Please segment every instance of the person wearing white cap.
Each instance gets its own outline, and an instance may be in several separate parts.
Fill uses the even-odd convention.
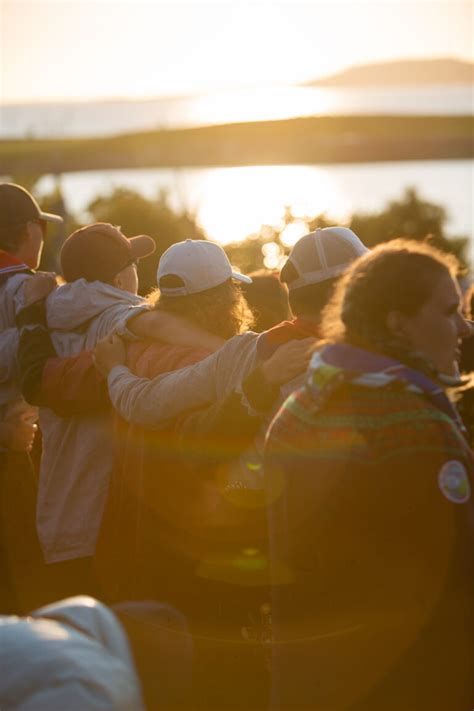
[[[224,703],[229,691],[228,671],[242,673],[248,663],[255,670],[254,658],[250,647],[240,645],[240,628],[264,600],[265,571],[250,569],[234,564],[242,548],[256,546],[262,550],[265,529],[263,509],[236,505],[219,476],[252,442],[261,425],[260,417],[249,416],[247,408],[241,405],[241,392],[233,393],[230,387],[242,379],[255,362],[255,333],[241,333],[251,324],[251,315],[238,284],[251,282],[250,278],[233,269],[222,247],[209,241],[187,240],[170,247],[161,257],[157,272],[158,291],[151,298],[154,308],[183,317],[214,334],[234,342],[232,355],[228,350],[227,372],[235,371],[228,380],[208,376],[215,390],[216,406],[198,412],[189,410],[178,420],[169,415],[167,425],[162,431],[149,432],[132,424],[122,424],[117,441],[117,461],[111,484],[111,518],[107,519],[102,538],[104,545],[98,555],[98,568],[106,573],[106,582],[113,580],[117,586],[115,593],[122,599],[165,599],[185,614],[198,649],[198,661],[211,654],[218,659],[213,666],[213,683],[200,667],[196,674],[197,705],[203,701],[212,685],[214,697]],[[144,342],[127,344],[127,362],[132,372],[143,378],[153,378],[188,365],[203,363],[209,351],[163,344]],[[191,371],[185,386],[170,399],[169,408],[181,407],[188,396],[193,397],[194,383]],[[107,563],[116,560],[109,574]],[[249,695],[248,702],[259,706]],[[248,687],[241,693],[252,694]]]
[[[266,361],[275,351],[277,347],[293,340],[319,337],[318,325],[323,308],[337,279],[351,263],[368,250],[350,229],[343,227],[331,227],[317,230],[304,236],[295,244],[281,272],[281,280],[288,285],[291,306],[296,318],[259,335],[249,333],[231,339],[209,358],[190,368],[148,380],[140,380],[124,366],[120,343],[101,343],[96,350],[96,363],[108,378],[109,394],[115,408],[126,421],[147,426],[157,426],[188,408],[203,407],[233,392],[252,371],[259,360]],[[303,351],[295,349],[291,355],[295,357],[295,375],[305,369],[298,368]],[[251,402],[254,408],[260,410],[258,397]],[[262,395],[262,399],[268,406],[268,398]],[[173,398],[175,392],[181,393],[179,398]],[[193,385],[188,390],[186,383]]]
[[[154,307],[184,316],[210,331],[229,339],[224,347],[206,359],[206,352],[155,344],[145,348],[140,344],[131,344],[128,349],[128,367],[115,367],[109,375],[109,392],[114,405],[126,420],[136,425],[167,426],[181,413],[223,402],[236,391],[241,396],[243,389],[254,411],[262,412],[274,406],[280,391],[280,386],[305,370],[305,364],[309,358],[308,349],[317,333],[320,303],[315,307],[307,306],[303,312],[307,319],[298,318],[258,337],[252,332],[237,335],[245,323],[242,319],[243,300],[233,280],[245,281],[249,278],[233,270],[222,247],[211,242],[186,240],[169,248],[161,257],[157,273],[159,294]],[[289,282],[290,294],[312,289],[342,273],[349,263],[367,251],[356,235],[345,227],[317,231],[301,239],[294,248],[282,273],[282,279]],[[269,387],[268,363],[282,344],[285,361],[277,380]],[[133,392],[116,393],[116,383],[122,379],[135,382]],[[96,351],[99,360],[109,344],[102,344]],[[205,516],[204,509],[195,502],[198,515]],[[135,468],[136,453],[130,461],[131,469]],[[298,339],[302,343],[285,344],[292,339]],[[190,430],[184,426],[186,437]],[[263,360],[263,368],[256,367]],[[126,441],[134,441],[129,435]]]
[[[157,275],[157,281],[161,291],[172,296],[179,296],[199,293],[226,283],[230,278],[245,283],[252,283],[251,278],[238,272],[233,269],[223,248],[217,243],[207,240],[196,240],[188,239],[173,245],[164,252],[160,259]],[[161,279],[171,275],[182,281],[174,287],[164,285]]]
[[[286,321],[261,334],[257,343],[257,351],[260,359],[267,360],[281,344],[293,339],[320,338],[320,324],[323,310],[326,305],[339,278],[355,260],[369,251],[353,231],[346,227],[334,226],[315,230],[299,239],[291,250],[287,260],[281,269],[280,280],[287,285],[289,292],[289,301],[294,318],[290,321]],[[303,375],[285,385],[283,395],[287,395],[302,384]]]

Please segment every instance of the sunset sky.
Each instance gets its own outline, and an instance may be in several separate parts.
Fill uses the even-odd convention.
[[[472,3],[447,0],[438,2],[401,0],[395,3],[384,0],[368,3],[356,1],[250,2],[243,0],[220,0],[216,2],[113,0],[0,0],[0,95],[3,102],[122,97],[142,97],[188,94],[255,85],[299,82],[329,74],[353,64],[394,59],[440,56],[472,59]]]

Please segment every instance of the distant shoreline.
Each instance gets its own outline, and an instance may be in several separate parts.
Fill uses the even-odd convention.
[[[75,139],[46,139],[0,140],[0,173],[11,176],[112,169],[237,166],[258,165],[377,162],[386,161],[461,159],[474,157],[474,116],[325,116],[143,132],[110,137]]]
[[[308,87],[351,87],[366,88],[378,86],[396,86],[403,85],[407,87],[422,86],[441,84],[449,85],[460,83],[473,86],[474,78],[474,63],[468,61],[451,58],[435,58],[431,59],[408,59],[352,66],[340,72],[304,83]]]

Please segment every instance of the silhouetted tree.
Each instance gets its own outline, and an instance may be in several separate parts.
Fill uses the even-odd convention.
[[[409,187],[405,191],[400,200],[391,201],[384,209],[377,213],[355,213],[350,222],[350,227],[368,247],[396,238],[403,237],[421,241],[429,237],[433,245],[447,252],[452,252],[466,264],[469,258],[467,252],[469,237],[460,237],[448,238],[445,233],[447,218],[446,210],[441,206],[422,199],[415,188]]]
[[[400,199],[389,202],[387,206],[377,213],[354,213],[348,226],[354,231],[367,246],[371,248],[380,243],[401,237],[422,241],[426,239],[443,251],[454,253],[466,266],[473,257],[469,253],[470,241],[468,237],[448,237],[445,232],[447,217],[445,209],[441,206],[422,199],[414,188],[407,188]],[[337,224],[336,220],[323,213],[313,217],[294,217],[290,208],[286,207],[281,228],[264,227],[256,234],[241,242],[227,245],[226,250],[230,256],[232,262],[245,271],[261,269],[264,265],[264,256],[261,248],[270,241],[280,247],[282,255],[286,255],[290,250],[281,241],[280,236],[286,226],[296,220],[303,220],[308,226],[308,231]]]
[[[146,293],[155,285],[157,264],[162,253],[172,244],[188,238],[205,239],[206,235],[193,214],[185,210],[176,210],[171,206],[166,191],[159,192],[155,198],[150,200],[131,188],[118,187],[109,195],[99,195],[87,206],[91,221],[102,221],[120,225],[127,236],[145,233],[152,236],[157,246],[156,253],[139,265],[140,293]],[[444,208],[421,198],[415,188],[407,188],[400,199],[389,202],[385,208],[375,213],[358,212],[353,215],[348,225],[368,247],[399,237],[421,240],[429,238],[434,245],[445,251],[454,253],[466,265],[472,257],[469,253],[470,241],[468,237],[446,237],[447,214]],[[258,232],[239,242],[228,244],[225,248],[231,262],[244,272],[254,271],[265,267],[264,258],[265,245],[270,245],[276,255],[283,258],[290,250],[281,240],[283,230],[297,220],[305,222],[309,231],[333,225],[337,222],[324,213],[314,216],[294,216],[290,207],[286,207],[280,227],[262,226]],[[61,214],[65,217],[65,224],[61,227],[50,225],[40,267],[47,270],[58,270],[57,256],[65,236],[78,226],[73,215],[68,214],[58,179],[54,190],[48,195],[41,195],[41,203],[44,209]],[[15,181],[25,185],[33,192],[39,176],[15,176]],[[273,263],[270,268],[278,267]]]

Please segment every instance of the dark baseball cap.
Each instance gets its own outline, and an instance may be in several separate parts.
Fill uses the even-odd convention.
[[[64,219],[60,216],[55,214],[43,212],[34,197],[24,188],[18,185],[11,183],[0,183],[0,228],[12,228],[36,220],[43,220],[54,223],[62,223]]]
[[[91,281],[102,281],[110,283],[117,274],[129,265],[153,253],[156,247],[154,240],[149,235],[140,235],[128,238],[122,233],[119,227],[106,223],[94,223],[77,230],[70,235],[63,244],[60,254],[60,259],[62,274],[67,283],[82,278]]]

